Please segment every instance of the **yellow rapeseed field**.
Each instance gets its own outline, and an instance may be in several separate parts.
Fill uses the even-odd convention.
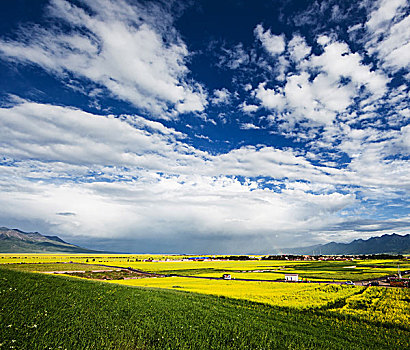
[[[362,260],[358,259],[351,261],[314,261],[264,260],[230,261],[223,260],[217,261],[180,261],[187,256],[163,255],[98,254],[89,255],[81,254],[0,254],[0,263],[50,263],[69,262],[106,265],[121,267],[130,267],[144,271],[165,274],[190,275],[213,277],[220,277],[225,273],[231,274],[233,278],[268,280],[284,279],[284,273],[298,273],[300,278],[316,281],[349,280],[360,280],[379,277],[397,272],[397,264],[400,264],[402,270],[410,269],[410,261],[400,260]],[[154,261],[144,261],[152,258]]]
[[[334,309],[332,311],[359,316],[367,319],[404,325],[408,327],[410,326],[410,289],[369,287],[363,293],[349,297],[346,301],[346,305],[339,309]]]
[[[214,280],[198,279],[179,277],[167,277],[161,278],[133,279],[117,281],[108,281],[111,283],[116,283],[124,285],[146,287],[172,289],[227,297],[239,299],[244,299],[276,306],[292,307],[302,309],[325,306],[329,303],[355,294],[362,290],[362,287],[347,286],[307,283],[287,283],[255,282]]]

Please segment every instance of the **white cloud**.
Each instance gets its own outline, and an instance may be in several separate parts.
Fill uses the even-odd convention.
[[[325,74],[319,74],[310,82],[308,73],[304,72],[298,75],[293,75],[288,78],[284,89],[266,89],[264,84],[260,84],[257,89],[255,95],[261,102],[265,108],[272,109],[281,112],[286,108],[291,111],[291,117],[297,120],[302,120],[306,119],[319,124],[327,124],[332,122],[335,118],[337,114],[343,112],[349,105],[353,97],[353,93],[350,86],[343,87]]]
[[[270,148],[257,149],[253,147],[247,147],[221,155],[213,155],[196,149],[183,142],[185,135],[158,122],[153,122],[141,117],[124,115],[120,117],[96,115],[72,108],[26,102],[22,102],[10,108],[0,108],[0,152],[5,156],[22,161],[59,162],[77,166],[104,167],[108,166],[125,167],[137,167],[153,171],[181,174],[189,174],[194,173],[208,176],[235,175],[254,176],[276,174],[280,177],[309,176],[308,173],[319,173],[302,158],[294,156],[292,152],[284,152]],[[283,163],[287,157],[292,160],[290,164],[304,164],[307,174],[303,175],[292,170],[293,165],[288,168],[275,162]]]
[[[276,79],[280,81],[284,81],[286,78],[286,74],[290,65],[290,63],[287,58],[282,55],[278,57],[277,64],[275,65],[275,69],[277,73]]]
[[[243,87],[245,91],[251,91],[252,89],[252,85],[248,83],[243,86],[245,87]]]
[[[213,142],[211,138],[207,136],[198,134],[194,134],[195,137],[199,139],[203,139],[208,141],[209,142]]]
[[[235,70],[242,66],[249,64],[250,60],[250,56],[244,49],[242,43],[239,43],[231,49],[222,49],[224,53],[221,57],[220,55],[219,67],[223,68],[227,67],[233,70]]]
[[[260,40],[265,50],[273,56],[276,56],[284,52],[285,48],[285,39],[283,34],[279,35],[275,35],[271,33],[270,29],[264,31],[263,25],[259,24],[255,28],[254,33],[257,39]]]
[[[376,54],[381,62],[384,68],[396,71],[402,68],[408,68],[410,60],[410,32],[408,29],[410,25],[410,15],[408,15],[408,10],[409,6],[407,0],[379,0],[375,6],[373,11],[369,14],[368,20],[365,25],[367,33],[364,39],[366,48],[370,54]]]
[[[311,82],[309,82],[309,76],[306,72],[301,74],[293,76],[289,78],[285,88],[286,97],[289,105],[293,110],[293,115],[298,119],[302,119],[307,118],[315,122],[326,124],[331,123],[337,114],[345,110],[351,101],[352,93],[349,88],[342,88],[325,74],[320,74]]]
[[[330,43],[331,42],[331,38],[329,36],[325,35],[320,35],[317,39],[317,43],[323,46],[324,46]]]
[[[258,87],[255,92],[255,97],[261,101],[263,107],[270,109],[275,109],[279,111],[283,110],[286,103],[286,99],[284,98],[283,94],[280,89],[266,89],[266,83],[261,83]]]
[[[302,37],[296,36],[289,42],[288,51],[291,58],[297,63],[298,69],[292,74],[281,73],[282,78],[276,77],[284,80],[284,85],[267,89],[268,81],[261,83],[251,93],[261,102],[261,106],[279,113],[285,112],[289,113],[282,119],[293,125],[295,121],[310,121],[310,126],[329,125],[335,121],[337,117],[345,115],[356,99],[366,100],[366,104],[373,103],[385,95],[387,91],[387,85],[390,80],[387,76],[379,71],[372,70],[370,66],[364,64],[361,56],[357,53],[352,53],[346,43],[336,41],[327,36],[322,35],[317,40],[323,47],[323,53],[316,55],[310,55],[310,50]]]
[[[43,161],[59,161],[74,164],[136,166],[143,166],[149,161],[154,168],[165,157],[169,156],[168,152],[174,152],[170,141],[183,137],[184,135],[159,123],[150,121],[138,116],[123,116],[121,120],[112,116],[98,116],[70,108],[32,103],[23,103],[10,108],[0,108],[1,122],[1,138],[0,149],[1,153],[17,159],[37,159]]]
[[[26,28],[20,35],[20,40],[8,40],[4,39],[0,41],[0,53],[3,58],[18,62],[36,64],[51,73],[63,78],[68,73],[77,78],[86,79],[105,88],[115,97],[129,102],[140,108],[150,111],[158,118],[164,118],[172,114],[204,110],[206,103],[206,93],[199,84],[190,83],[185,79],[189,71],[186,65],[186,60],[189,54],[186,46],[172,27],[172,19],[166,11],[153,5],[149,8],[134,6],[123,0],[118,1],[104,0],[99,2],[97,6],[93,1],[84,0],[84,4],[92,9],[92,14],[64,0],[52,0],[49,9],[49,17],[62,22],[70,27],[71,32],[67,33],[56,27],[45,29],[37,27]]]
[[[221,88],[223,89],[218,89],[214,90],[214,96],[211,98],[211,102],[216,105],[227,104],[230,102],[231,97],[231,93],[225,88]]]
[[[314,67],[318,67],[324,70],[328,76],[335,80],[344,77],[350,78],[356,87],[364,86],[377,98],[382,96],[387,90],[386,86],[389,80],[386,76],[379,72],[373,71],[367,66],[362,63],[362,57],[357,53],[351,53],[349,47],[346,43],[340,42],[329,42],[326,44],[322,44],[325,46],[323,54],[316,56],[312,56],[309,63]]]
[[[300,35],[295,35],[288,44],[288,50],[292,59],[296,62],[299,62],[311,53],[311,49],[306,43],[306,42],[303,37],[299,36]]]
[[[241,129],[244,130],[256,130],[260,129],[260,127],[251,123],[242,123],[240,126]]]
[[[250,114],[256,112],[259,108],[259,106],[252,104],[247,104],[246,101],[243,101],[238,107],[245,113]]]
[[[375,9],[370,13],[370,17],[366,23],[366,25],[371,31],[375,32],[379,32],[388,27],[396,15],[398,10],[406,6],[408,1],[404,0],[379,0],[377,4]]]

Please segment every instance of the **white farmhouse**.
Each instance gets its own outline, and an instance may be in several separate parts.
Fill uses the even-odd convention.
[[[298,274],[285,274],[285,281],[290,282],[297,282],[298,280]]]

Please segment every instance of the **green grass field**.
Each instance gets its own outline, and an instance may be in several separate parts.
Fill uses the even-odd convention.
[[[0,349],[200,349],[405,349],[409,348],[410,328],[408,322],[396,324],[379,319],[375,320],[362,313],[342,313],[334,311],[344,307],[352,312],[358,305],[362,311],[364,306],[359,303],[339,301],[337,305],[306,310],[270,306],[243,300],[170,290],[148,289],[96,282],[60,276],[55,276],[15,271],[0,266]],[[409,297],[408,290],[401,290],[394,298],[408,304]],[[391,295],[378,295],[388,303]],[[383,302],[372,306],[383,308]]]

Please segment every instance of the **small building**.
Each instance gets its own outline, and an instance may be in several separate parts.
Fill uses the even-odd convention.
[[[225,280],[231,280],[231,275],[229,274],[223,274],[222,278]]]
[[[290,282],[297,282],[298,280],[298,274],[285,274],[285,281]]]

